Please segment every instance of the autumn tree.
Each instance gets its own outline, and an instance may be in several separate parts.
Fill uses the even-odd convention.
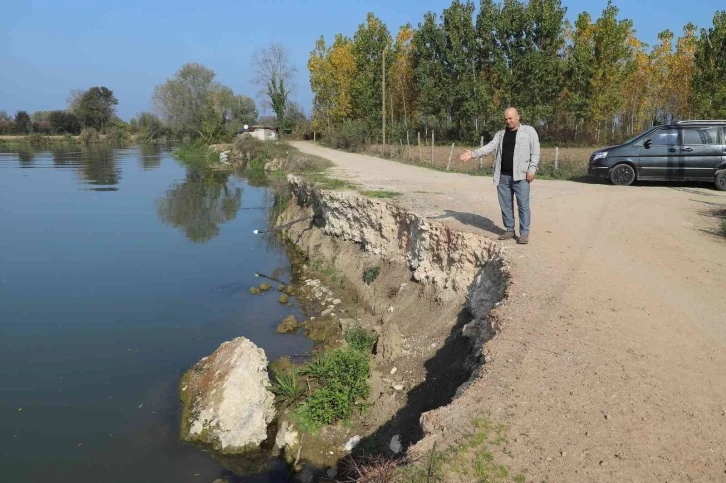
[[[705,118],[726,118],[726,66],[726,11],[720,11],[715,13],[713,20],[713,26],[707,29],[701,29],[699,38],[696,42],[694,53],[694,71],[692,80],[695,108],[699,116]]]
[[[416,110],[416,94],[414,89],[413,74],[413,47],[412,42],[414,31],[409,23],[399,28],[393,50],[394,60],[392,65],[390,74],[391,86],[391,96],[393,103],[397,108],[395,114],[397,119],[403,120],[407,127]]]

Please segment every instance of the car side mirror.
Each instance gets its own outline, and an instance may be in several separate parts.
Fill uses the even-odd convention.
[[[649,139],[644,142],[644,148],[646,149],[650,149],[652,145],[652,140]]]

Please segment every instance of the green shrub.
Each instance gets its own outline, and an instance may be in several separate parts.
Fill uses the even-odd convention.
[[[27,143],[32,146],[42,146],[50,143],[51,139],[47,137],[36,133],[32,133],[34,134],[29,134],[26,138]]]
[[[299,405],[295,414],[300,425],[303,429],[313,432],[322,426],[331,424],[335,422],[348,419],[359,401],[368,397],[370,390],[367,381],[370,369],[368,355],[355,349],[335,349],[327,353],[306,368],[305,373],[316,380],[318,386],[309,398]]]
[[[303,394],[303,388],[298,384],[297,371],[294,366],[289,370],[275,374],[273,383],[269,388],[270,391],[274,393],[281,404],[286,407],[291,405],[298,401]]]
[[[81,132],[79,136],[80,141],[84,144],[89,144],[98,142],[99,138],[99,133],[95,128],[89,127],[91,128],[84,128]]]
[[[369,267],[364,270],[363,275],[363,281],[369,286],[378,276],[380,272],[380,268],[377,266]]]
[[[109,144],[115,145],[119,145],[124,144],[128,142],[129,136],[127,130],[123,128],[118,126],[114,126],[108,130],[105,138],[105,142]]]
[[[352,349],[366,353],[370,352],[376,340],[376,336],[362,327],[358,326],[348,330],[345,334],[345,339]]]

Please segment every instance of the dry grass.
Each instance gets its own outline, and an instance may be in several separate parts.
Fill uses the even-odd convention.
[[[364,152],[371,155],[384,157],[413,164],[445,170],[451,154],[451,171],[473,174],[490,175],[492,171],[493,155],[482,157],[480,170],[479,159],[472,159],[466,162],[461,162],[458,158],[464,149],[471,149],[471,146],[455,145],[452,153],[451,146],[435,146],[433,150],[433,163],[431,146],[422,145],[420,149],[416,146],[399,145],[387,145],[385,154],[381,145],[369,145]],[[538,175],[545,178],[566,179],[587,175],[587,165],[589,157],[596,148],[559,148],[558,169],[554,168],[555,154],[555,148],[542,148]]]

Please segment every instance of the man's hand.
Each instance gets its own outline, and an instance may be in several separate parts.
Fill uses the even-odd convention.
[[[467,161],[471,159],[472,157],[472,151],[470,150],[465,150],[464,152],[459,158],[460,161]]]
[[[533,182],[533,181],[535,178],[535,174],[531,172],[528,171],[526,175],[526,181],[529,183]]]

